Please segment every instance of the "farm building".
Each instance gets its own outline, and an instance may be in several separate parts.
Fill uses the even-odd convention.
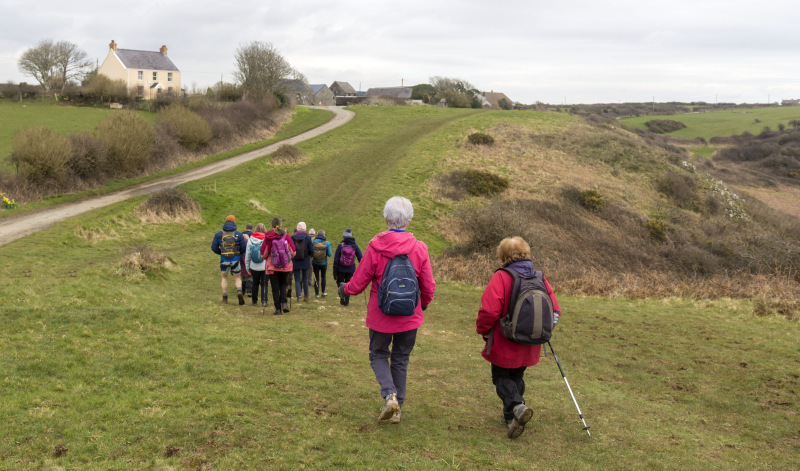
[[[113,39],[109,45],[109,53],[99,68],[98,73],[106,76],[113,80],[120,80],[124,81],[128,89],[138,97],[150,100],[165,94],[181,96],[181,74],[179,70],[167,55],[167,46],[163,45],[158,51],[145,51],[119,48]]]
[[[348,82],[336,81],[329,87],[335,96],[357,96],[357,92]]]
[[[335,98],[334,94],[328,86],[324,84],[313,84],[309,86],[312,91],[314,98],[314,104],[320,106],[331,106],[335,105]]]
[[[373,98],[381,96],[388,96],[392,97],[406,100],[410,100],[413,91],[411,87],[386,87],[384,88],[372,88],[368,89],[365,96],[369,98]]]
[[[281,92],[283,92],[289,102],[292,106],[303,105],[312,105],[315,103],[314,99],[314,95],[311,89],[302,80],[296,79],[281,79],[276,86]]]
[[[503,108],[499,104],[500,100],[503,99],[507,100],[509,104],[513,105],[514,102],[510,99],[503,93],[495,92],[481,92],[481,95],[491,104],[491,108],[495,109],[499,109]]]

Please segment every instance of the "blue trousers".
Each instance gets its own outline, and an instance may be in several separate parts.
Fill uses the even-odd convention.
[[[417,329],[396,333],[383,333],[369,329],[370,342],[369,347],[369,355],[370,363],[380,387],[381,398],[396,392],[398,403],[402,407],[406,394],[406,384],[407,370],[410,354],[414,347],[417,333]]]

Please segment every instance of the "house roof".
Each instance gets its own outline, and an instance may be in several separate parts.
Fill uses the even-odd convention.
[[[297,79],[282,79],[278,81],[277,86],[284,89],[289,91],[302,92],[309,92],[310,90],[308,86],[301,80]]]
[[[367,90],[366,95],[368,97],[386,96],[390,96],[402,99],[410,99],[412,94],[412,87],[387,87],[385,88],[371,88]]]
[[[356,91],[348,82],[336,81],[331,85],[331,89],[332,88],[336,85],[337,85],[347,94],[356,94]]]
[[[325,84],[311,84],[309,86],[314,94],[317,94],[319,91],[328,86]]]
[[[169,57],[158,51],[144,51],[124,49],[116,49],[115,53],[122,63],[128,69],[146,69],[153,70],[180,71],[169,58]]]
[[[482,92],[483,96],[494,106],[500,107],[498,103],[500,99],[504,98],[513,104],[514,102],[503,93],[495,92]]]

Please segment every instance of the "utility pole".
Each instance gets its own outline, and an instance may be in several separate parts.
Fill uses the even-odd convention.
[[[653,113],[655,110],[655,98],[653,95],[653,100],[652,105]]]

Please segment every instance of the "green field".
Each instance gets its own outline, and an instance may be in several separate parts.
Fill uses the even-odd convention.
[[[535,129],[565,126],[569,116],[531,112],[493,112],[421,107],[356,107],[356,117],[343,127],[298,145],[311,160],[305,165],[275,166],[260,158],[226,173],[181,186],[202,206],[202,222],[142,225],[132,213],[141,198],[94,211],[1,247],[0,364],[6,365],[0,379],[0,469],[214,469],[566,469],[796,469],[800,438],[796,412],[800,379],[800,328],[795,320],[751,316],[748,301],[631,300],[559,296],[563,314],[553,344],[593,435],[584,433],[573,404],[551,356],[527,372],[527,399],[536,414],[519,440],[508,440],[487,362],[479,356],[483,343],[473,330],[482,288],[440,281],[411,358],[407,399],[400,426],[378,426],[375,421],[382,402],[369,363],[364,297],[354,297],[346,308],[333,296],[297,306],[287,316],[262,316],[260,307],[219,304],[218,258],[208,247],[227,214],[234,214],[240,226],[280,216],[289,228],[301,220],[328,233],[333,244],[348,226],[362,248],[384,226],[381,210],[387,197],[402,193],[416,204],[410,230],[438,255],[448,245],[437,229],[436,215],[449,209],[429,197],[426,183],[449,157],[458,157],[465,134],[509,120]],[[122,274],[119,267],[129,247],[139,244],[168,255],[175,265],[137,277]]]
[[[682,122],[688,127],[667,135],[680,139],[693,139],[699,137],[709,140],[713,137],[725,137],[747,131],[753,134],[759,134],[766,125],[775,131],[782,122],[788,129],[790,120],[800,120],[800,107],[794,106],[752,109],[723,110],[704,113],[692,113],[676,115],[656,116],[643,116],[621,119],[620,122],[629,126],[642,129],[647,129],[645,122],[656,119],[674,120]]]
[[[38,126],[47,127],[65,135],[81,131],[92,131],[100,121],[114,111],[107,108],[99,108],[64,106],[51,101],[29,101],[19,102],[8,100],[0,100],[0,156],[1,168],[6,169],[8,165],[5,158],[10,155],[13,149],[13,140],[14,132],[18,129]],[[155,113],[141,112],[149,121],[155,123]]]

